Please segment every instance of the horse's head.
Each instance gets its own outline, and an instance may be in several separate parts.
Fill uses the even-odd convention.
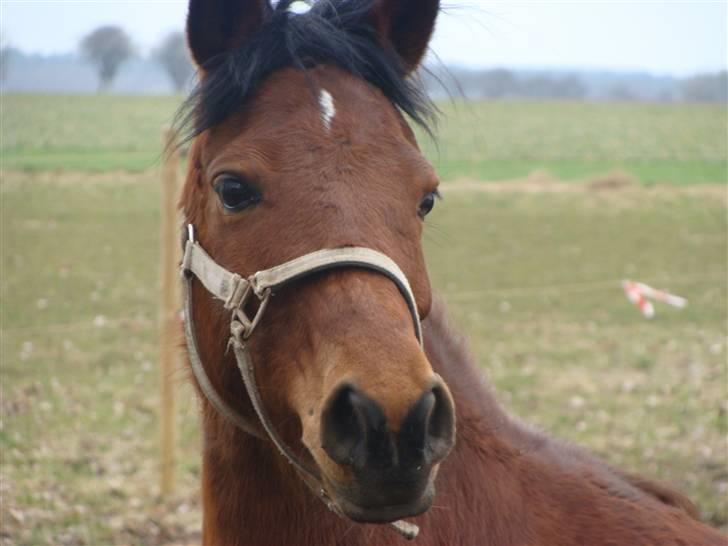
[[[424,218],[433,206],[439,179],[420,152],[413,133],[399,110],[416,117],[421,114],[422,98],[405,77],[418,66],[429,42],[440,3],[436,0],[322,0],[305,15],[292,15],[283,5],[271,9],[266,0],[191,0],[188,22],[189,47],[201,70],[201,85],[191,99],[196,134],[183,201],[186,219],[195,224],[200,245],[223,267],[245,276],[317,250],[355,246],[376,249],[397,263],[410,282],[420,315],[426,316],[430,306],[430,287],[420,242]],[[396,285],[386,276],[359,268],[344,268],[308,276],[276,292],[249,343],[262,402],[281,436],[302,457],[315,466],[330,496],[348,517],[360,521],[388,521],[420,513],[431,505],[437,468],[454,444],[454,407],[448,388],[434,372],[416,337],[411,314]],[[194,287],[195,319],[201,356],[213,385],[237,411],[252,416],[233,358],[226,350],[230,314],[197,283]]]

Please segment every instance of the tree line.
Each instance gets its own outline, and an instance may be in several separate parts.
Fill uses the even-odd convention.
[[[685,78],[659,77],[644,73],[615,73],[592,71],[568,72],[564,71],[512,70],[504,68],[472,70],[441,66],[428,68],[420,74],[430,94],[439,97],[464,97],[471,99],[505,100],[512,99],[534,99],[628,101],[661,102],[728,102],[728,72],[724,70],[713,73],[701,74]]]
[[[83,38],[80,45],[80,50],[96,67],[99,79],[99,90],[105,90],[109,88],[121,66],[134,55],[135,51],[130,37],[121,27],[109,25],[98,28]],[[180,32],[174,32],[167,35],[155,49],[152,53],[153,58],[157,60],[166,71],[175,90],[180,91],[186,87],[191,81],[194,69],[186,44],[184,35]]]
[[[84,58],[94,65],[98,78],[98,92],[107,91],[111,86],[121,67],[135,55],[136,51],[131,38],[123,28],[113,25],[105,25],[94,30],[81,39],[79,49]],[[163,68],[167,74],[174,89],[179,92],[190,85],[195,70],[186,45],[186,41],[182,32],[172,32],[163,38],[152,52],[152,56]],[[5,81],[8,74],[12,47],[3,39],[0,49],[0,81]]]
[[[504,68],[481,70],[467,70],[442,66],[436,66],[423,70],[420,75],[428,92],[435,96],[463,96],[474,99],[534,99],[647,101],[728,102],[728,74],[725,70],[711,74],[702,74],[680,80],[672,78],[655,78],[647,75],[613,78],[585,73],[559,73],[551,71],[517,71]],[[98,91],[103,92],[108,90],[124,64],[137,54],[127,31],[117,26],[109,25],[97,28],[82,39],[78,47],[84,58],[94,66],[98,80]],[[151,58],[162,67],[174,89],[179,92],[191,86],[195,70],[182,32],[171,32],[152,51]],[[5,81],[8,73],[10,46],[6,43],[0,43],[0,81]]]

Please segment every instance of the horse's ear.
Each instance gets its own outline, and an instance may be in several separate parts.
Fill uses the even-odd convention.
[[[408,73],[414,71],[420,64],[426,52],[435,27],[436,19],[440,9],[440,0],[376,0],[372,14],[374,23],[386,46],[392,47],[402,60]]]
[[[203,67],[211,58],[239,46],[261,26],[271,8],[268,0],[190,0],[187,21],[187,35],[189,47],[193,58],[199,67]]]

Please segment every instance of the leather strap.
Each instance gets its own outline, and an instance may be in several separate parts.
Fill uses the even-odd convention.
[[[182,266],[182,272],[194,274],[203,284],[208,291],[223,302],[226,310],[240,310],[250,296],[251,291],[262,301],[266,301],[268,294],[276,289],[306,276],[330,269],[355,267],[369,269],[380,273],[390,278],[395,284],[404,298],[412,317],[417,339],[422,344],[421,326],[415,299],[408,280],[396,263],[387,256],[375,250],[359,247],[320,250],[305,255],[275,267],[258,272],[246,279],[235,273],[230,272],[215,262],[195,240],[191,239],[186,243]],[[253,332],[246,332],[247,336]]]
[[[191,366],[201,391],[218,412],[243,431],[261,439],[265,438],[258,427],[228,405],[211,384],[201,360],[195,335],[192,296],[193,277],[197,277],[211,294],[222,301],[226,309],[232,312],[229,345],[233,349],[245,388],[264,431],[280,452],[294,467],[308,487],[337,515],[344,516],[336,503],[328,496],[317,471],[304,464],[281,439],[271,422],[263,405],[256,383],[254,366],[246,342],[260,321],[273,291],[300,278],[333,268],[354,267],[365,268],[381,273],[393,281],[403,296],[411,313],[418,341],[422,344],[421,326],[415,299],[406,277],[399,267],[387,256],[371,249],[356,247],[316,251],[267,270],[257,272],[247,279],[227,270],[215,262],[194,239],[194,231],[191,224],[181,268],[186,281],[185,310],[185,334]],[[419,530],[416,525],[402,521],[394,521],[390,526],[409,541],[417,537]],[[252,319],[245,314],[245,306],[253,295],[259,299],[258,309]]]
[[[302,277],[311,275],[321,271],[337,268],[363,268],[373,270],[390,278],[395,284],[406,301],[413,320],[417,339],[422,344],[421,326],[415,299],[408,280],[397,264],[386,255],[368,248],[358,247],[346,247],[348,248],[330,249],[316,251],[267,270],[261,271],[252,276],[250,281],[257,296],[263,297],[266,290],[272,290],[294,281]]]
[[[184,327],[189,359],[194,376],[203,394],[217,411],[236,426],[245,432],[260,439],[265,438],[260,429],[230,407],[222,398],[211,383],[208,377],[201,360],[196,339],[192,306],[192,276],[187,275],[184,302]]]
[[[181,266],[182,271],[187,274],[191,273],[199,279],[208,291],[217,298],[223,301],[225,309],[232,310],[240,306],[243,295],[249,287],[250,282],[236,273],[232,273],[216,263],[194,239],[189,239],[185,246],[185,251]]]

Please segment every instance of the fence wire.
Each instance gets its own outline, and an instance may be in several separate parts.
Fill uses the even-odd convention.
[[[447,302],[459,303],[477,299],[502,297],[513,298],[552,294],[573,294],[612,291],[622,294],[621,278],[608,280],[550,284],[546,285],[528,285],[464,291],[445,291],[439,292]],[[158,328],[158,323],[147,316],[137,315],[111,318],[98,316],[86,320],[67,323],[43,324],[4,328],[0,328],[0,336],[10,335],[12,336],[42,334],[58,334],[99,330],[130,325]],[[644,280],[651,285],[676,286],[728,283],[724,277],[701,277],[649,279]]]

